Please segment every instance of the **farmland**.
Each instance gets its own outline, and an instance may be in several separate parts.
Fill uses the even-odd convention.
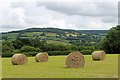
[[[118,54],[107,54],[106,60],[104,61],[93,61],[91,57],[91,55],[84,55],[85,57],[85,66],[82,68],[67,68],[67,66],[65,64],[66,56],[51,56],[49,57],[49,61],[47,62],[36,63],[34,57],[28,57],[29,62],[27,63],[29,64],[23,65],[12,65],[11,62],[11,58],[2,58],[2,66],[3,64],[2,68],[3,72],[2,73],[3,78],[117,78],[118,76]]]
[[[2,71],[3,69],[2,76],[4,78],[117,78],[118,76],[118,55],[120,51],[119,45],[120,43],[119,31],[120,26],[115,26],[117,27],[113,27],[108,33],[108,30],[69,30],[53,28],[33,28],[24,30],[8,32],[1,34],[3,35],[1,40],[2,42]],[[74,51],[75,52],[81,52],[85,57],[85,64],[83,68],[68,68],[65,64],[66,58],[69,53]],[[11,57],[15,54],[24,54],[29,57],[28,58],[29,62],[25,65],[12,65],[11,62]],[[93,62],[92,57],[90,54],[94,51],[100,51],[103,50],[107,53],[107,57],[105,61],[94,61]],[[37,53],[41,53],[46,51],[49,55],[49,61],[40,63],[35,62],[35,57],[34,57]]]
[[[56,41],[62,43],[60,42],[64,42],[66,44],[71,44],[79,46],[80,45],[93,45],[99,42],[103,39],[104,39],[106,34],[109,31],[107,30],[70,30],[66,29],[50,28],[30,28],[28,29],[16,31],[14,31],[3,33],[2,34],[2,40],[14,40],[20,38],[24,38],[37,39],[41,41],[45,41],[49,43],[50,41],[50,43],[52,42],[54,43]]]

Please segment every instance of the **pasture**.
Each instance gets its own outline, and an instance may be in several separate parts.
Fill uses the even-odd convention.
[[[2,77],[5,78],[117,78],[118,76],[118,54],[107,54],[106,60],[104,61],[94,61],[92,60],[92,56],[90,55],[84,55],[85,57],[85,66],[82,68],[67,68],[66,63],[65,65],[66,57],[68,56],[49,56],[49,61],[47,62],[41,62],[39,63],[35,62],[35,58],[33,57],[28,57],[28,64],[24,65],[12,65],[11,62],[11,58],[2,58]]]

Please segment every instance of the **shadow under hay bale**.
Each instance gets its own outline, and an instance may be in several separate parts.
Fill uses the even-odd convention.
[[[84,67],[85,61],[85,59],[83,55],[79,52],[74,52],[70,53],[67,57],[66,62],[67,67],[72,68],[77,68]]]
[[[35,58],[36,62],[47,62],[48,60],[48,53],[38,53]]]
[[[106,58],[106,53],[103,51],[94,51],[92,54],[92,59],[95,61],[99,61],[107,59]]]
[[[24,54],[14,54],[12,57],[11,61],[13,65],[23,65],[28,63],[28,60],[26,55]]]

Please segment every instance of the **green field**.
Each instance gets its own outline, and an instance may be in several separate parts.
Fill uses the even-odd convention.
[[[65,64],[66,56],[51,56],[49,57],[49,61],[47,62],[43,62],[39,63],[35,62],[35,61],[34,57],[30,57],[28,58],[29,62],[28,64],[24,65],[12,65],[11,62],[11,58],[3,58],[2,61],[2,71],[3,69],[2,76],[4,78],[117,78],[118,76],[118,55],[116,54],[108,54],[105,61],[93,61],[91,57],[91,55],[85,55],[85,66],[82,68],[67,68]]]

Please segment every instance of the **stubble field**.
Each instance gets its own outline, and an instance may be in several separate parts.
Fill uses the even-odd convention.
[[[28,64],[24,65],[12,65],[11,62],[11,58],[2,58],[2,77],[5,78],[118,78],[118,54],[107,54],[106,60],[104,61],[94,61],[92,60],[92,56],[90,55],[84,55],[85,57],[85,66],[82,68],[67,68],[66,63],[65,65],[66,57],[68,56],[51,56],[49,57],[49,61],[47,62],[41,62],[39,63],[35,62],[35,61],[34,57],[28,57]]]

